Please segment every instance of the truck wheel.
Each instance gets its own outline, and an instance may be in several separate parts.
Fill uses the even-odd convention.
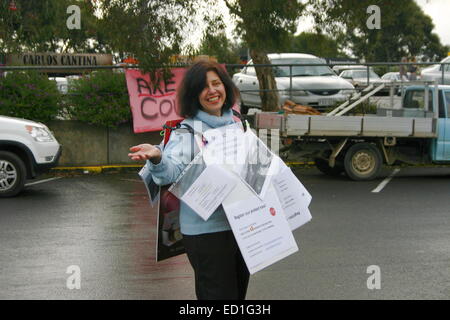
[[[330,167],[327,160],[326,160],[319,158],[315,158],[317,159],[314,159],[315,164],[318,170],[327,175],[332,176],[338,176],[342,173],[344,172],[344,167],[336,164],[334,167]]]
[[[11,197],[17,195],[23,188],[25,183],[26,177],[26,168],[22,160],[18,156],[13,153],[5,151],[0,151],[0,197]]]
[[[348,149],[345,156],[344,162],[345,170],[349,178],[353,180],[359,181],[368,180],[372,180],[376,178],[380,171],[382,166],[382,158],[380,153],[378,149],[373,145],[369,143],[357,143]]]

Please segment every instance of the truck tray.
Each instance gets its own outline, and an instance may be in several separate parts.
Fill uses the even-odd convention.
[[[437,137],[436,128],[436,119],[432,118],[397,117],[375,116],[334,116],[312,115],[302,115],[290,114],[286,115],[275,113],[264,112],[256,114],[255,123],[257,129],[280,129],[280,135],[287,136],[357,136],[384,137],[406,137],[429,138]]]

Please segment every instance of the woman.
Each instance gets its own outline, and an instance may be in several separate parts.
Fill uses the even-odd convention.
[[[180,226],[187,255],[195,273],[195,287],[197,298],[201,300],[208,299],[245,299],[249,278],[249,273],[233,235],[222,206],[217,209],[206,222],[188,206],[181,201],[180,210]],[[232,108],[238,98],[238,90],[224,69],[217,63],[206,61],[201,61],[194,64],[186,73],[178,91],[178,103],[180,115],[186,119],[181,124],[186,124],[198,131],[203,132],[209,129],[228,125],[234,122]],[[172,184],[200,148],[195,143],[191,144],[185,142],[194,140],[190,132],[171,134],[171,136],[163,152],[159,146],[143,144],[130,148],[130,158],[134,160],[148,160],[153,179],[159,185]]]

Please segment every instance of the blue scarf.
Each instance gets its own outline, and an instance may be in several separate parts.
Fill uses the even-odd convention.
[[[235,123],[234,122],[232,109],[228,109],[223,111],[223,115],[220,117],[214,116],[209,114],[204,111],[198,109],[198,113],[194,116],[193,120],[199,120],[205,123],[210,127],[212,128],[216,128]]]

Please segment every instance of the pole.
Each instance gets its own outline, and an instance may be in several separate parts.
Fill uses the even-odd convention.
[[[292,65],[289,66],[290,74],[290,92],[289,96],[291,101],[293,100],[292,95]]]

